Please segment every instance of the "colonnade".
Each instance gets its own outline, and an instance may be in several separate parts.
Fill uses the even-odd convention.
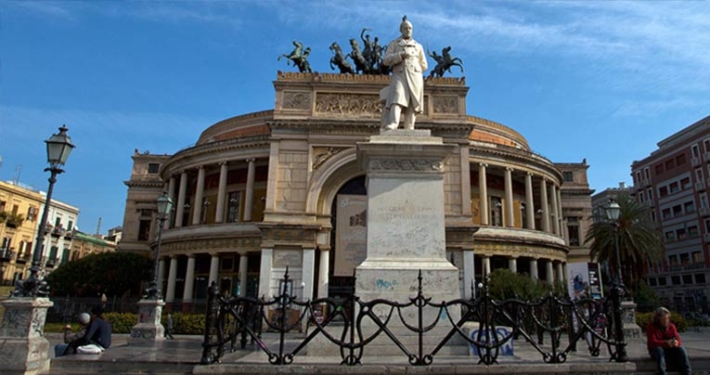
[[[537,175],[527,171],[519,171],[524,173],[525,192],[523,201],[526,212],[525,219],[522,224],[524,228],[534,230],[536,229],[535,215],[540,214],[540,226],[539,230],[560,236],[564,236],[561,198],[561,194],[558,184],[547,176]],[[513,186],[515,169],[511,167],[494,166],[503,170],[504,182],[504,191],[502,213],[504,213],[502,225],[506,227],[515,227],[514,201]],[[491,225],[491,210],[489,209],[490,199],[488,183],[488,172],[491,167],[485,163],[478,163],[478,188],[480,200],[479,208],[481,225]],[[534,197],[534,182],[539,183],[539,198],[536,203]]]

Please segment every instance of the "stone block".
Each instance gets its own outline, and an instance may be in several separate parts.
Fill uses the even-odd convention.
[[[0,328],[0,353],[0,373],[11,375],[34,375],[48,371],[50,362],[49,353],[50,345],[44,336],[44,327],[46,320],[47,309],[54,305],[48,298],[23,298],[10,298],[1,302],[5,309],[2,324]]]

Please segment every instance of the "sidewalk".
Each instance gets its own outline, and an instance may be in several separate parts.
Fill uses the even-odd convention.
[[[87,374],[109,373],[132,374],[221,374],[232,373],[265,375],[290,373],[311,374],[368,374],[372,373],[391,374],[419,374],[424,373],[455,374],[461,373],[480,374],[520,374],[524,373],[535,374],[574,373],[582,374],[599,373],[654,373],[653,363],[649,360],[643,341],[638,339],[629,343],[628,350],[630,362],[625,364],[610,363],[608,353],[604,349],[599,357],[591,357],[584,343],[579,344],[577,352],[571,352],[564,364],[553,365],[544,363],[542,356],[531,345],[515,343],[515,356],[498,357],[499,364],[490,366],[478,365],[478,357],[435,357],[432,366],[410,366],[405,355],[386,357],[368,356],[366,347],[362,366],[339,366],[340,358],[299,355],[294,358],[293,364],[282,366],[270,365],[266,354],[250,345],[244,350],[238,350],[233,353],[226,352],[220,364],[205,366],[199,364],[202,353],[202,336],[176,336],[176,340],[167,340],[153,345],[135,346],[127,344],[128,335],[114,335],[114,345],[102,355],[76,355],[53,359],[50,374]],[[707,343],[710,336],[709,332],[686,332],[682,336],[686,349],[690,356],[695,373],[710,371],[710,347]],[[272,351],[278,351],[278,335],[265,333],[264,340]],[[61,335],[47,335],[53,345],[61,340]],[[296,346],[298,339],[287,340],[287,350]],[[564,338],[561,343],[565,346],[566,342]]]

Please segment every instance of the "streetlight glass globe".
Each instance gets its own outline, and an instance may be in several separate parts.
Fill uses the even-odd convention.
[[[59,128],[60,132],[51,136],[50,138],[45,141],[47,145],[47,158],[50,165],[54,167],[65,164],[71,152],[75,147],[71,140],[67,135],[68,128],[64,125]]]
[[[173,202],[171,198],[166,194],[168,193],[164,193],[157,200],[157,205],[158,213],[162,218],[172,210]]]
[[[619,204],[614,201],[610,201],[606,208],[605,207],[607,218],[611,221],[617,221],[620,215],[620,208]]]

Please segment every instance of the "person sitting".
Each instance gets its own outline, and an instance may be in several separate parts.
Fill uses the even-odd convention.
[[[659,307],[654,313],[652,322],[648,324],[646,329],[647,339],[647,347],[651,358],[655,360],[657,365],[657,373],[660,375],[666,375],[666,361],[677,365],[682,375],[691,375],[691,369],[688,356],[682,345],[676,326],[670,322],[670,311],[663,307]]]
[[[79,331],[75,333],[72,330],[71,324],[67,324],[64,329],[64,344],[57,344],[55,347],[55,357],[59,357],[71,354],[75,354],[78,347],[89,343],[85,337],[86,335],[86,330],[90,322],[91,318],[88,313],[82,313],[78,315],[77,320],[80,325]]]
[[[111,346],[111,341],[112,327],[103,317],[103,310],[99,307],[94,307],[91,311],[91,322],[87,328],[85,336],[89,343],[97,346],[100,351],[103,351],[107,349]],[[79,349],[80,353],[82,351],[80,347]]]

